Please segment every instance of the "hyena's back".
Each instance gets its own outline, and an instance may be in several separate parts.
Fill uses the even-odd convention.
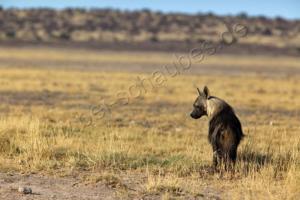
[[[236,116],[233,110],[230,106],[226,107],[213,117],[211,119],[209,123],[209,140],[213,147],[214,151],[217,151],[218,153],[224,155],[221,157],[225,156],[233,161],[235,161],[237,148],[243,136],[243,134],[240,121],[239,120]]]

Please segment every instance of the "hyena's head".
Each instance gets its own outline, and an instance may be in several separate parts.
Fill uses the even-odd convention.
[[[198,119],[204,115],[207,115],[207,101],[210,95],[209,92],[209,90],[206,85],[203,90],[204,91],[199,91],[201,90],[197,88],[198,92],[198,96],[195,101],[193,105],[194,108],[190,116],[195,119]]]

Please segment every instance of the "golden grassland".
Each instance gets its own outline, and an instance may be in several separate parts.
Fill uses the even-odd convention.
[[[46,65],[48,61],[53,61],[60,62],[58,61],[79,62],[91,62],[94,64],[115,64],[120,63],[124,65],[136,64],[145,65],[149,64],[153,65],[157,65],[161,67],[165,64],[171,63],[175,59],[173,54],[162,52],[132,52],[120,51],[116,52],[112,51],[96,51],[81,49],[65,49],[47,48],[49,49],[41,48],[35,48],[31,47],[25,48],[16,48],[10,47],[8,48],[0,47],[0,59],[11,60],[30,61],[34,62],[41,61]],[[233,55],[220,55],[216,56],[211,56],[202,62],[206,65],[221,65],[224,67],[234,66],[241,67],[261,67],[271,69],[284,68],[299,69],[299,58],[286,56],[255,56],[241,55],[237,56]],[[178,55],[187,55],[191,52],[188,51],[184,53],[175,53]],[[195,48],[201,48],[201,46],[195,46]],[[20,65],[19,62],[16,66]]]
[[[115,101],[115,94],[119,91],[127,92],[137,76],[148,78],[150,74],[138,73],[89,71],[80,69],[61,69],[22,67],[8,67],[1,64],[0,73],[0,167],[3,172],[16,171],[26,173],[34,172],[56,176],[64,176],[76,173],[89,185],[101,181],[116,189],[123,198],[132,198],[132,195],[159,196],[164,199],[177,198],[185,198],[264,199],[299,199],[300,195],[300,100],[299,75],[266,76],[253,74],[227,75],[180,75],[176,77],[169,77],[161,86],[153,88],[147,84],[147,92],[138,98],[131,98],[128,105],[116,104],[111,109],[111,114],[103,118],[92,114],[91,107],[101,104],[103,99],[107,102]],[[193,120],[189,116],[196,94],[195,83],[200,87],[208,85],[212,94],[224,99],[233,106],[241,120],[246,137],[239,146],[237,167],[234,174],[222,171],[213,172],[210,167],[212,160],[212,151],[207,139],[207,119]],[[153,53],[149,55],[140,53],[121,53],[105,52],[99,55],[82,51],[43,50],[35,53],[31,50],[1,49],[0,58],[23,59],[43,59],[44,63],[51,59],[72,60],[96,59],[100,62],[119,62],[128,65],[132,62],[155,64],[167,61],[167,56]],[[234,64],[244,67],[254,65],[269,67],[286,67],[300,68],[299,58],[238,57],[233,60],[233,56],[210,57],[209,63],[227,65]],[[88,127],[81,117],[92,119],[92,124]]]

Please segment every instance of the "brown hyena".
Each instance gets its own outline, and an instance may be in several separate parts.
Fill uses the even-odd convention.
[[[241,124],[232,107],[222,99],[212,96],[210,96],[208,88],[205,86],[202,93],[197,87],[199,95],[195,101],[193,105],[194,108],[190,116],[195,119],[198,119],[204,115],[208,116],[209,120],[209,128],[208,135],[209,141],[212,146],[213,150],[213,164],[215,168],[218,164],[218,163],[223,162],[226,168],[229,166],[234,165],[237,155],[237,149],[240,142],[244,135],[242,129]]]

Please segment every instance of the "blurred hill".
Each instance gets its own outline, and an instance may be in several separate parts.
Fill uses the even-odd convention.
[[[76,45],[86,47],[120,49],[163,50],[184,51],[189,48],[197,45],[204,41],[219,42],[221,34],[227,30],[223,22],[224,21],[231,24],[239,23],[247,26],[248,30],[247,36],[238,41],[238,45],[228,51],[235,53],[268,53],[298,55],[300,54],[300,20],[295,20],[291,21],[280,18],[271,19],[264,17],[249,17],[245,14],[241,14],[237,16],[218,16],[211,14],[202,14],[192,15],[177,13],[171,13],[167,14],[145,10],[131,12],[106,9],[96,9],[92,10],[78,9],[53,10],[49,9],[28,9],[24,10],[16,9],[4,9],[0,8],[0,40],[1,44],[39,44],[72,46]]]

